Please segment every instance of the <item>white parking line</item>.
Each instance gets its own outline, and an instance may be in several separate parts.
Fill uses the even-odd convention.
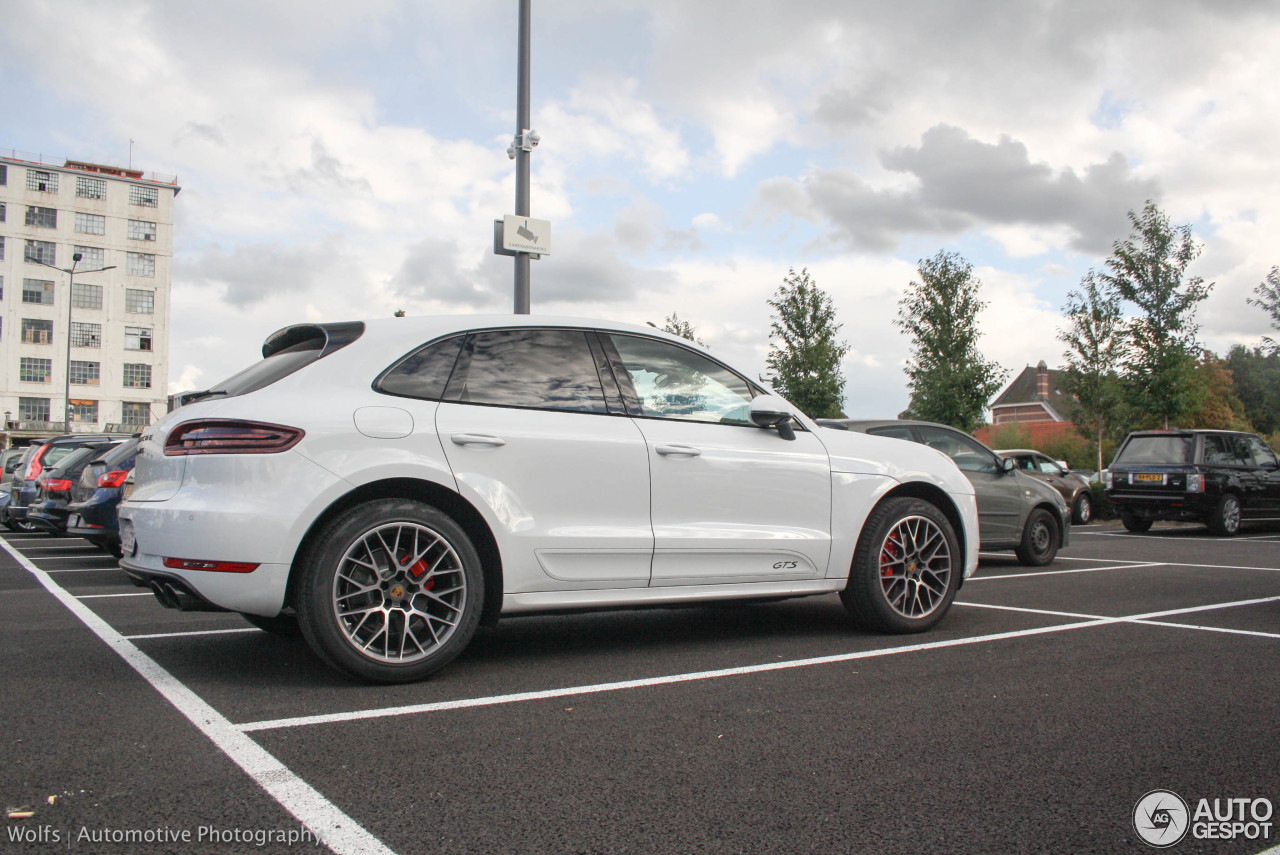
[[[112,564],[100,567],[48,569],[44,572],[62,574],[67,573],[100,572],[114,570],[119,570],[118,564]]]
[[[1165,562],[1149,562],[1134,564],[1123,564],[1099,567],[1094,567],[1058,570],[1048,570],[986,576],[975,575],[965,582],[996,580],[1016,578],[1049,576],[1053,575],[1086,573],[1126,569],[1134,569],[1165,566]]]
[[[97,547],[86,543],[85,544],[30,547],[22,549],[23,554],[39,551],[55,551],[78,550],[89,552],[102,552]]]
[[[143,634],[122,636],[129,640],[140,640],[223,634],[257,632],[263,631],[254,627],[233,628],[214,630]]]
[[[1274,596],[1202,606],[1189,607],[1152,613],[1115,618],[1116,622],[1184,629],[1189,629],[1267,638],[1280,638],[1280,634],[1191,624],[1184,624],[1155,620],[1156,618],[1279,602],[1280,596]],[[956,601],[954,605],[1076,619],[1101,620],[1104,616],[991,604]]]
[[[395,855],[391,850],[234,725],[220,713],[133,644],[81,602],[60,586],[46,573],[0,538],[0,545],[97,636],[120,656],[273,798],[314,833],[319,840],[340,855]]]
[[[614,682],[457,700],[244,723],[237,726],[243,732],[332,723],[488,706],[697,681],[822,665],[889,656],[1053,633],[1120,622],[1120,619],[1103,617],[1080,622],[940,641],[771,663]]]
[[[154,596],[149,592],[131,593],[102,594],[92,595],[78,595],[73,598],[81,600],[87,599],[108,598],[141,597]]]

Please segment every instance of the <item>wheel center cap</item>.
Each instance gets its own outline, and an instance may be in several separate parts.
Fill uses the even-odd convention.
[[[407,592],[403,584],[396,584],[388,592],[391,597],[395,599],[400,599],[404,597]]]

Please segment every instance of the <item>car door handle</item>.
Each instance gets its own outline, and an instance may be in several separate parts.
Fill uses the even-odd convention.
[[[459,434],[451,435],[450,439],[455,444],[461,446],[478,445],[483,446],[498,447],[506,445],[505,440],[494,436],[475,434],[465,434]]]
[[[700,449],[692,446],[676,444],[655,445],[655,450],[657,454],[665,456],[680,456],[695,457],[701,454]]]

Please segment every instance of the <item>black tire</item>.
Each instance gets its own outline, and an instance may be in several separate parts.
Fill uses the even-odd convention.
[[[1153,524],[1151,519],[1141,517],[1128,513],[1121,513],[1121,520],[1124,527],[1129,531],[1135,533],[1144,533],[1150,530]]]
[[[1077,497],[1072,509],[1072,523],[1076,525],[1086,525],[1091,522],[1093,513],[1093,503],[1091,494],[1087,491],[1082,491]]]
[[[274,635],[286,637],[300,637],[302,633],[297,616],[285,613],[270,617],[246,613],[241,613],[245,620],[257,628]]]
[[[1024,528],[1022,541],[1015,551],[1020,562],[1025,565],[1040,567],[1052,563],[1061,544],[1061,534],[1057,520],[1050,512],[1042,508],[1037,508],[1030,513]]]
[[[371,682],[402,683],[423,679],[455,659],[469,643],[480,621],[485,596],[484,577],[478,556],[469,538],[453,519],[427,504],[407,499],[378,499],[358,505],[330,521],[320,530],[301,561],[297,605],[298,618],[304,638],[316,654],[334,668]]]
[[[1239,533],[1242,522],[1241,506],[1238,496],[1227,492],[1219,500],[1207,521],[1207,526],[1212,533],[1219,536],[1231,537]]]
[[[964,556],[950,522],[936,506],[924,500],[904,497],[887,499],[874,509],[865,523],[851,567],[849,580],[841,598],[853,622],[859,627],[892,634],[918,633],[929,629],[943,618],[955,597],[964,571]]]
[[[33,533],[43,531],[38,526],[31,522],[26,520],[7,519],[5,524],[11,531],[23,533]]]

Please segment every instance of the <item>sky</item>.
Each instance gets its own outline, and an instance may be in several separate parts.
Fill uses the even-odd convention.
[[[971,262],[982,284],[981,352],[1015,375],[1028,363],[1062,364],[1061,311],[1068,292],[1130,232],[1127,213],[1153,201],[1203,246],[1190,271],[1215,285],[1197,313],[1200,343],[1219,353],[1268,333],[1269,317],[1245,301],[1280,258],[1280,51],[1280,4],[1242,0],[1040,0],[989,2],[802,0],[532,0],[532,125],[542,139],[532,156],[531,214],[552,223],[552,253],[531,263],[532,312],[658,324],[676,312],[718,356],[754,377],[766,370],[772,297],[790,270],[805,270],[831,296],[845,342],[846,413],[860,417],[891,417],[906,407],[909,342],[893,322],[920,259],[953,250]],[[207,387],[255,361],[267,334],[290,323],[438,313],[510,312],[514,302],[512,260],[492,254],[493,220],[514,212],[514,165],[505,152],[516,130],[517,0],[307,0],[209,0],[199,3],[135,0],[32,0],[7,4],[0,34],[0,148],[177,174],[169,391]]]

